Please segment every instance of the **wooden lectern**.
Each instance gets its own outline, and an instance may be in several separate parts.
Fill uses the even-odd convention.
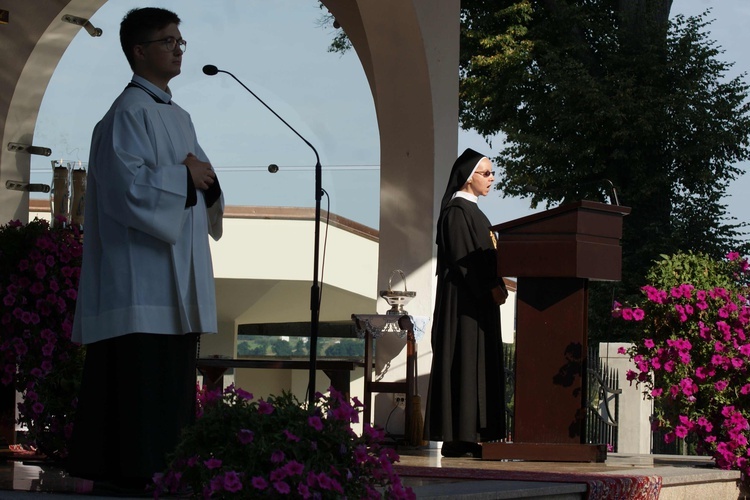
[[[585,443],[588,280],[619,280],[621,276],[621,252],[622,218],[630,212],[630,208],[582,200],[492,227],[498,234],[498,276],[518,277],[517,288],[514,442],[490,442],[482,444],[482,458],[490,460],[513,459],[536,461],[598,462],[606,460],[606,446]]]

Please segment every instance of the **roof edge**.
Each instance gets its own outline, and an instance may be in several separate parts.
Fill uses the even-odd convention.
[[[314,221],[315,217],[315,208],[292,207],[244,206],[229,205],[225,207],[224,217],[232,219],[253,219]],[[321,222],[326,222],[332,226],[375,242],[379,242],[379,231],[347,218],[321,210]],[[50,205],[48,201],[43,199],[29,199],[29,211],[50,213]]]

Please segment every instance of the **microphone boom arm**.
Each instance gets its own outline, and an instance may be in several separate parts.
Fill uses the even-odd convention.
[[[322,168],[318,152],[313,145],[232,73],[219,69],[212,65],[205,65],[202,71],[207,75],[212,76],[220,72],[228,74],[301,139],[314,153],[316,158],[315,173],[315,205],[314,238],[313,279],[310,298],[311,321],[310,342],[310,359],[308,393],[308,409],[312,409],[315,401],[317,347],[319,327],[319,317],[321,297],[319,278],[319,256],[322,186]]]
[[[233,78],[238,83],[254,97],[300,138],[300,139],[312,149],[316,157],[316,163],[320,164],[319,156],[317,151],[311,143],[307,140],[295,129],[249,88],[233,74],[224,70],[218,69],[215,71],[227,74]],[[320,198],[320,194],[317,194],[316,198]]]

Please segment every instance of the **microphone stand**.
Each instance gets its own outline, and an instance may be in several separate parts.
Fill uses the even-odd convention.
[[[315,399],[317,348],[319,328],[320,295],[319,272],[319,252],[322,187],[322,168],[318,152],[311,143],[307,140],[250,89],[230,72],[213,67],[209,71],[205,66],[203,70],[206,75],[217,74],[212,71],[228,74],[291,130],[306,144],[311,148],[316,157],[315,174],[315,208],[314,231],[313,279],[310,296],[311,323],[310,338],[310,353],[308,395],[308,409],[312,409]]]

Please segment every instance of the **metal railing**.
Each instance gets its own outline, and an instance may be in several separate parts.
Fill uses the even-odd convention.
[[[586,444],[606,444],[609,452],[617,452],[618,444],[619,397],[622,392],[619,386],[619,378],[616,370],[610,368],[600,360],[597,349],[591,347],[588,352],[587,387],[585,434]],[[515,381],[515,344],[503,344],[503,354],[505,373],[505,423],[508,440],[511,441],[514,434],[514,403]]]

